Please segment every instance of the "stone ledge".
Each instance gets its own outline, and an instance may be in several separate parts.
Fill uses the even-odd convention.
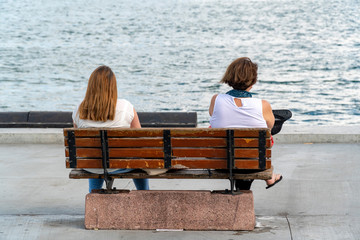
[[[136,191],[124,192],[117,194],[105,194],[91,193],[86,196],[85,211],[85,228],[90,229],[121,229],[136,230],[174,229],[195,230],[253,230],[255,226],[255,222],[254,203],[252,191],[245,191],[241,194],[237,195],[224,194],[207,191],[165,191],[151,190],[149,191]]]
[[[63,129],[45,128],[6,128],[0,128],[0,143],[3,144],[64,144]]]

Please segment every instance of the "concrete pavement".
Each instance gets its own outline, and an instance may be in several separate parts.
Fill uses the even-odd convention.
[[[276,172],[282,173],[284,177],[283,181],[269,190],[265,190],[265,181],[255,181],[252,188],[255,200],[255,212],[257,216],[257,227],[253,232],[213,231],[140,231],[105,230],[97,231],[85,230],[83,226],[85,193],[87,193],[87,181],[68,179],[69,170],[65,169],[64,150],[62,143],[43,144],[0,143],[0,239],[97,239],[101,238],[114,239],[301,239],[360,239],[360,177],[358,173],[360,166],[360,143],[310,143],[306,141],[302,143],[283,143],[279,140],[273,148],[273,162]],[[150,180],[150,189],[208,189],[217,190],[230,187],[227,180]],[[116,188],[135,189],[131,180],[118,179],[115,183]],[[357,139],[357,129],[348,132]],[[346,133],[341,133],[346,139]]]

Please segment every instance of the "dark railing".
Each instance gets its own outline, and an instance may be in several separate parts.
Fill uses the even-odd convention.
[[[51,112],[32,111],[28,112],[0,112],[0,128],[68,128],[73,126],[72,119],[72,112]],[[167,127],[171,128],[178,127],[197,127],[197,112],[138,112],[138,114],[142,127],[157,127],[162,128]],[[272,130],[272,135],[279,133],[285,121],[291,118],[292,114],[290,110],[273,110],[275,118],[275,124]]]

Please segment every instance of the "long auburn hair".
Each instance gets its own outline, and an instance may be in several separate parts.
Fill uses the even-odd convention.
[[[85,97],[81,104],[80,104],[78,112],[80,119],[86,119],[96,121],[102,121],[113,120],[115,116],[115,112],[117,99],[117,91],[116,78],[110,67],[106,66],[100,66],[92,72],[88,82],[88,85]]]
[[[229,65],[221,81],[219,82],[224,83],[225,83],[237,90],[245,90],[256,83],[257,81],[257,72],[258,68],[257,64],[252,62],[249,58],[245,57],[243,57],[235,60]]]

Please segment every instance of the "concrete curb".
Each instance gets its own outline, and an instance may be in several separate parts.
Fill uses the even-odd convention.
[[[57,129],[51,128],[47,129],[43,128],[0,128],[0,144],[63,144],[64,141],[62,129]]]
[[[360,125],[342,126],[298,126],[288,125],[283,127],[282,132],[274,136],[275,143],[288,143],[292,144],[301,143],[360,143]],[[0,128],[0,144],[63,144],[63,129],[47,128]]]
[[[342,126],[299,126],[285,125],[279,134],[274,136],[274,141],[278,143],[289,143],[293,144],[300,143],[360,143],[360,125]]]

